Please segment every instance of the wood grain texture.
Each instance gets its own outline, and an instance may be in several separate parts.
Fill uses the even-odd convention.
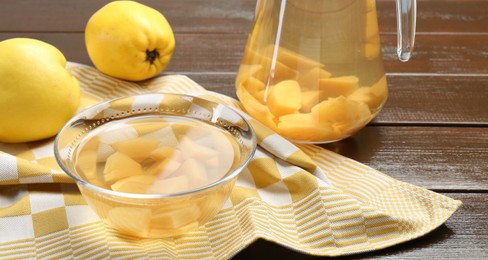
[[[487,195],[478,193],[473,194],[465,193],[446,193],[444,194],[453,198],[462,200],[464,203],[460,210],[454,215],[443,225],[423,237],[389,248],[381,250],[348,257],[341,257],[340,259],[441,259],[450,259],[454,260],[463,259],[488,259],[488,232],[488,209],[486,206]],[[266,259],[316,259],[319,258],[302,254],[263,240],[259,240],[235,256],[233,260],[250,259],[255,259],[259,255],[266,256]]]
[[[398,61],[396,54],[396,35],[381,35],[383,57],[385,61],[386,72],[422,73],[455,74],[488,74],[488,44],[488,34],[479,35],[447,34],[442,34],[438,35],[417,35],[415,45],[412,57],[408,62],[404,63]]]
[[[159,0],[139,0],[139,2],[158,10],[165,16],[175,32],[193,32],[204,33],[208,32],[219,33],[247,33],[254,14],[255,0],[212,0],[208,1],[194,0],[163,1]],[[93,13],[111,0],[92,1],[64,0],[44,0],[41,4],[36,0],[2,0],[2,6],[9,6],[9,8],[0,8],[0,32],[83,32],[88,20]]]
[[[412,124],[428,124],[433,123],[445,125],[459,124],[472,125],[481,125],[488,126],[488,75],[483,76],[429,75],[419,75],[399,74],[388,76],[389,95],[386,104],[374,122],[378,124],[397,124],[401,123]]]
[[[433,190],[456,190],[488,192],[488,152],[488,129],[484,127],[432,127],[422,126],[418,127],[397,125],[395,126],[368,126],[352,137],[336,143],[323,145],[323,147],[365,164],[396,179]]]
[[[412,59],[406,63],[398,61],[396,54],[396,36],[390,35],[381,35],[385,64],[385,68],[388,73],[407,73],[466,74],[488,74],[488,44],[488,35],[440,35],[433,37],[421,35],[417,38],[417,42]],[[236,72],[241,61],[247,38],[247,35],[219,34],[191,34],[181,33],[175,35],[176,45],[174,56],[166,70],[170,72]],[[86,52],[83,33],[59,33],[19,32],[17,33],[0,33],[0,40],[16,37],[24,37],[33,38],[45,41],[54,45],[64,53],[68,60],[90,65],[92,64]]]
[[[482,33],[488,33],[488,7],[487,0],[417,0],[417,32],[420,34],[430,34],[449,33],[453,34]],[[376,2],[380,31],[385,32],[396,33],[396,24],[395,1],[391,0],[377,0]]]
[[[164,1],[158,0],[140,0],[138,1],[160,11],[164,14],[176,32],[195,32],[247,33],[254,14],[256,0],[211,0],[207,1],[195,0]],[[91,14],[100,8],[111,0],[93,1],[61,0],[46,0],[39,4],[37,0],[2,0],[2,5],[11,8],[0,8],[0,32],[43,32],[47,31],[56,32],[82,32]],[[458,33],[488,33],[488,8],[485,0],[418,0],[418,8],[417,31],[421,33],[441,32]],[[380,28],[381,32],[396,32],[396,22],[395,3],[391,0],[377,0],[377,8]]]

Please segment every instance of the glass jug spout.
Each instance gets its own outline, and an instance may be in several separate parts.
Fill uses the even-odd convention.
[[[416,0],[396,0],[397,24],[397,53],[399,60],[405,62],[409,60],[414,46],[416,26]]]

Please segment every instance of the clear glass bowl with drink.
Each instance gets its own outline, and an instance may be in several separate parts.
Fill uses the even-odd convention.
[[[78,114],[65,125],[56,138],[55,143],[55,156],[62,169],[74,179],[88,204],[107,224],[122,233],[139,237],[160,238],[180,235],[202,225],[218,213],[228,198],[239,174],[249,162],[256,149],[256,138],[251,126],[240,113],[227,106],[192,96],[173,94],[142,94],[111,100],[91,107]]]

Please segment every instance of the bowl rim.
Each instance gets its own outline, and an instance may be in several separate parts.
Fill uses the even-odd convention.
[[[94,191],[100,192],[101,194],[126,198],[131,199],[159,199],[179,197],[190,195],[195,195],[206,191],[225,183],[229,182],[239,175],[249,163],[252,160],[257,149],[257,139],[255,131],[249,121],[236,109],[227,105],[192,95],[175,93],[156,92],[152,93],[134,94],[115,98],[97,103],[88,107],[77,113],[65,123],[56,135],[53,148],[56,161],[62,170],[78,184],[86,187]],[[158,193],[144,194],[130,193],[115,191],[94,185],[78,177],[65,167],[58,149],[59,140],[64,130],[69,127],[74,121],[79,120],[81,116],[82,116],[90,111],[100,108],[104,109],[106,105],[112,102],[139,96],[149,96],[151,95],[166,95],[191,98],[192,99],[198,99],[207,102],[213,103],[230,110],[238,115],[242,119],[249,130],[251,137],[251,150],[249,156],[237,167],[223,178],[204,186],[174,193]]]

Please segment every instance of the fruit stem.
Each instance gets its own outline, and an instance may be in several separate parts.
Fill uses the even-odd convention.
[[[159,52],[158,52],[155,50],[150,51],[148,48],[146,51],[146,61],[149,61],[151,64],[155,62],[153,61],[156,60],[159,56]]]

